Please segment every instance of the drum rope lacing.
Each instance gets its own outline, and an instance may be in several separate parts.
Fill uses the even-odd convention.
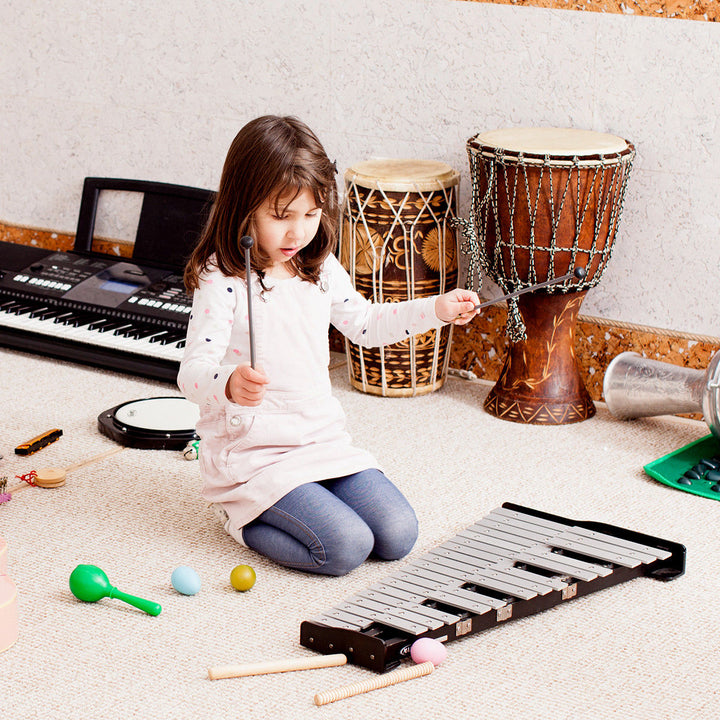
[[[579,170],[589,170],[588,162],[575,155],[572,159],[558,160],[549,156],[526,158],[522,152],[512,159],[503,148],[495,148],[491,155],[469,145],[467,149],[472,180],[470,220],[456,219],[453,224],[460,227],[464,238],[460,250],[469,257],[466,288],[481,291],[483,271],[506,294],[532,286],[543,280],[555,277],[555,257],[558,252],[570,252],[569,269],[575,267],[579,248],[577,241],[588,215],[592,193],[588,191],[583,202]],[[627,183],[635,155],[634,151],[601,156],[594,166],[587,186],[591,189],[598,186],[601,192],[594,219],[592,242],[589,249],[580,249],[581,254],[588,256],[587,267],[594,270],[582,281],[573,280],[557,284],[546,292],[553,293],[580,292],[595,286],[600,280],[612,252],[614,236],[620,223]],[[515,222],[509,223],[507,240],[501,237],[498,179],[505,181],[508,216],[514,219],[518,201],[525,201],[529,224],[529,244],[516,243]],[[536,222],[543,182],[546,172],[549,185],[550,232],[549,245],[544,246],[536,242]],[[557,233],[573,180],[575,185],[574,212],[575,235],[571,247],[557,245]],[[526,339],[525,327],[516,297],[508,301],[507,333],[512,343]],[[538,279],[535,267],[536,251],[549,253],[548,278]],[[517,268],[515,250],[528,251],[528,269],[526,279],[521,279]],[[553,169],[566,171],[567,177],[556,207]],[[536,190],[532,191],[527,169],[530,164],[540,169]],[[608,235],[602,247],[598,251],[598,241],[607,216]],[[509,278],[504,275],[503,250],[512,250],[509,256]],[[488,238],[489,213],[491,213],[496,237]],[[492,253],[488,253],[485,242],[489,239],[494,241]]]
[[[384,267],[392,258],[388,248],[400,238],[395,229],[399,227],[402,232],[403,255],[408,261],[405,270],[408,299],[415,299],[415,253],[421,253],[422,249],[415,247],[415,227],[425,214],[431,217],[437,228],[437,249],[440,292],[446,292],[448,280],[445,259],[446,249],[446,231],[448,227],[455,227],[455,209],[456,196],[454,186],[445,187],[438,179],[436,188],[425,193],[415,184],[413,189],[405,192],[400,202],[388,196],[381,183],[377,182],[375,188],[364,188],[368,194],[363,200],[354,176],[349,180],[350,192],[346,193],[342,213],[349,225],[347,257],[357,258],[358,223],[362,226],[368,246],[365,250],[366,259],[372,259],[372,302],[384,303]],[[366,211],[376,192],[381,196],[385,207],[392,214],[392,223],[381,238],[376,229],[370,230]],[[437,378],[440,355],[441,334],[436,330],[430,378]],[[410,387],[414,390],[417,384],[415,343],[409,343]],[[402,214],[411,198],[412,193],[420,199],[420,205],[415,207],[415,216],[409,224]],[[432,208],[433,196],[437,191],[441,191],[445,204],[442,218]],[[358,346],[361,378],[364,389],[368,386],[363,348]],[[382,391],[387,394],[387,384],[384,347],[379,347],[382,372]],[[349,270],[353,287],[357,288],[355,263],[351,262]],[[343,233],[343,222],[340,226],[340,244],[342,256]],[[354,219],[351,207],[354,203],[358,219]],[[449,353],[444,364],[449,363]]]

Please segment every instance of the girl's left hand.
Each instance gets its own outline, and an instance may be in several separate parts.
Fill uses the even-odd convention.
[[[438,296],[435,303],[435,312],[438,318],[444,322],[460,325],[466,324],[480,312],[474,308],[480,304],[478,296],[474,291],[457,288],[443,295]]]

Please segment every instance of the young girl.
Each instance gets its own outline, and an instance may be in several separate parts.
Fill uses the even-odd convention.
[[[354,291],[349,277],[334,255],[339,214],[334,166],[316,136],[296,118],[264,116],[242,127],[229,149],[216,198],[206,228],[186,268],[185,281],[194,298],[178,385],[187,398],[199,405],[200,464],[204,497],[216,505],[232,538],[285,566],[328,575],[343,575],[362,563],[371,552],[385,560],[399,559],[409,552],[418,536],[416,514],[399,490],[384,476],[372,454],[354,447],[345,429],[345,416],[330,387],[328,330],[331,323],[354,342],[366,346],[387,345],[405,338],[452,322],[464,324],[476,314],[477,294],[458,289],[439,296],[386,305],[374,305]],[[251,288],[256,367],[250,367],[250,345],[244,251],[238,240],[245,235],[253,236]]]

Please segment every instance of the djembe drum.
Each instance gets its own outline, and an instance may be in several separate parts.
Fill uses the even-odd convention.
[[[508,300],[508,331],[510,343],[501,374],[485,401],[486,410],[497,417],[521,423],[563,424],[586,420],[596,411],[582,379],[574,350],[576,320],[586,292],[600,281],[613,247],[621,215],[626,186],[635,153],[633,145],[614,135],[573,129],[539,128],[498,130],[478,134],[467,142],[472,182],[471,221],[461,223],[467,241],[462,248],[470,254],[469,277],[478,277],[481,268],[507,295],[584,267],[584,279],[573,278],[548,288]]]
[[[456,215],[459,174],[443,162],[415,160],[373,160],[358,163],[345,172],[345,197],[340,237],[340,260],[350,274],[355,288],[365,297],[376,303],[401,301],[443,293],[458,286],[458,253],[456,233],[452,224]],[[421,395],[439,389],[446,379],[452,328],[451,324],[382,348],[362,348],[346,339],[349,376],[352,386],[364,392],[387,396]]]

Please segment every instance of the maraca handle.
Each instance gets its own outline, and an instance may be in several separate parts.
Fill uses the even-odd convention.
[[[119,599],[153,616],[159,615],[161,611],[161,607],[158,603],[131,595],[121,591],[114,587],[112,587],[108,597]]]

